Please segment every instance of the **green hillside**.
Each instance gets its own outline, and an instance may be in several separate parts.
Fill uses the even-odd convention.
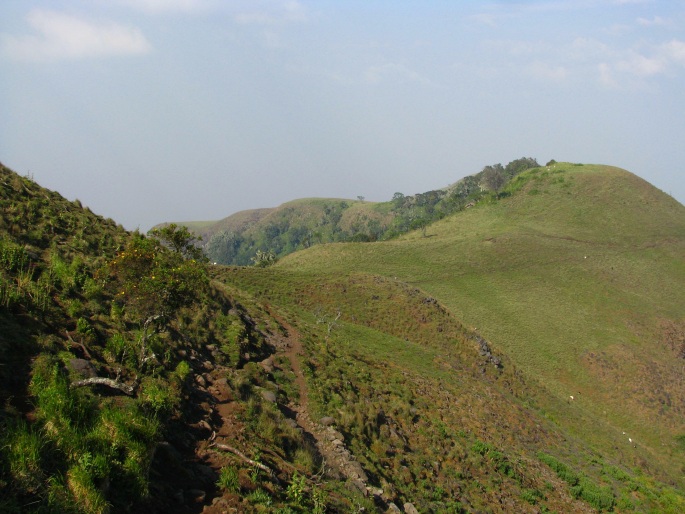
[[[682,336],[685,323],[685,207],[627,171],[605,166],[560,164],[524,172],[508,186],[509,197],[471,209],[430,226],[425,237],[416,232],[395,241],[365,245],[326,245],[288,256],[277,265],[279,271],[301,273],[311,277],[336,276],[362,271],[418,287],[434,298],[467,326],[476,329],[529,377],[536,377],[563,406],[542,412],[577,435],[623,459],[628,464],[647,463],[682,485],[683,431]],[[639,443],[634,447],[627,442],[628,437]]]
[[[291,201],[274,208],[242,211],[216,222],[177,222],[201,238],[200,245],[212,262],[228,265],[251,265],[257,252],[272,254],[276,259],[317,244],[336,242],[368,242],[391,239],[414,229],[425,229],[430,223],[467,208],[489,196],[498,194],[503,184],[527,169],[539,166],[535,159],[523,157],[510,162],[505,166],[498,164],[484,167],[479,173],[465,177],[449,187],[409,196],[397,192],[389,202],[367,202],[360,198],[355,200],[311,198]]]
[[[682,370],[685,353],[685,208],[634,175],[616,168],[559,163],[510,174],[507,186],[496,193],[466,191],[483,177],[446,189],[438,199],[396,197],[392,205],[350,201],[344,210],[336,200],[299,200],[279,209],[241,214],[242,226],[271,217],[270,227],[292,220],[331,214],[343,231],[371,209],[394,222],[410,212],[443,218],[399,237],[379,242],[314,244],[265,268],[210,265],[199,253],[189,230],[170,224],[145,235],[129,232],[0,165],[0,400],[0,512],[275,512],[279,513],[416,512],[684,512],[683,462],[685,447]]]

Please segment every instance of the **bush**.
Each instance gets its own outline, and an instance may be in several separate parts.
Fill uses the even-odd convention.
[[[597,509],[600,510],[611,510],[615,504],[615,496],[609,487],[600,487],[591,481],[586,477],[582,477],[579,481],[578,485],[571,487],[571,493],[574,498],[581,498]]]
[[[296,472],[295,472],[292,477],[291,483],[286,490],[286,494],[289,499],[296,505],[301,507],[304,506],[305,499],[306,481],[305,477]]]
[[[599,510],[609,510],[613,508],[616,500],[614,495],[609,487],[599,487],[586,476],[578,474],[552,456],[544,453],[540,452],[537,457],[556,472],[559,477],[565,481],[571,486],[570,490],[572,497],[582,499],[594,507]]]
[[[177,365],[175,369],[174,374],[182,385],[185,382],[191,371],[190,366],[187,361],[180,361]]]
[[[178,390],[161,380],[149,377],[143,380],[139,396],[139,400],[146,410],[148,410],[158,416],[164,416],[170,414],[172,410],[176,405],[179,400]]]
[[[248,499],[251,503],[261,505],[268,507],[272,505],[273,501],[271,495],[263,489],[259,488],[254,491],[248,495]]]
[[[536,505],[540,499],[544,499],[544,495],[536,489],[524,489],[521,494],[521,498],[525,501],[532,505]]]
[[[485,455],[489,452],[494,450],[494,446],[488,443],[483,442],[479,440],[475,440],[477,441],[472,445],[472,450],[481,455]]]
[[[216,484],[219,489],[234,493],[239,492],[240,488],[239,479],[239,475],[238,471],[235,467],[231,466],[223,466],[220,471],[219,478]]]
[[[539,451],[538,456],[539,459],[553,469],[560,478],[568,483],[570,486],[574,486],[578,484],[579,479],[578,475],[565,465],[552,456]]]
[[[5,457],[9,474],[15,488],[26,493],[36,493],[40,488],[44,478],[43,471],[42,454],[45,442],[41,435],[28,426],[23,422],[2,427],[4,433],[0,442],[6,450]]]

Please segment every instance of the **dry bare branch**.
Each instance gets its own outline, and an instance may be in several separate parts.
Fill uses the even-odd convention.
[[[94,377],[76,381],[71,383],[70,387],[74,388],[92,385],[104,385],[111,388],[119,390],[130,396],[132,396],[135,390],[133,386],[107,378],[101,377]]]

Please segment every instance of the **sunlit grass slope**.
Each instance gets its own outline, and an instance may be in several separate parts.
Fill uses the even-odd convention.
[[[420,287],[447,307],[452,314],[467,326],[478,330],[530,377],[538,378],[557,399],[572,400],[583,416],[567,416],[562,409],[548,414],[595,444],[622,452],[632,452],[678,479],[683,456],[675,440],[685,432],[685,389],[682,382],[683,362],[668,339],[666,327],[682,327],[685,320],[685,207],[629,172],[608,166],[561,164],[527,171],[512,182],[500,200],[484,203],[430,226],[425,237],[419,232],[385,243],[323,245],[286,257],[276,267],[311,276],[344,275],[360,271],[377,274]],[[595,419],[602,427],[588,429],[579,419]],[[628,437],[639,443],[635,449],[627,442]]]

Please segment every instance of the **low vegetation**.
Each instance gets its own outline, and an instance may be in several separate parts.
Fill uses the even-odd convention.
[[[408,208],[429,217],[431,224],[404,224],[389,240],[370,243],[293,244],[281,253],[270,238],[251,267],[211,265],[197,247],[196,234],[177,224],[160,227],[146,236],[130,232],[4,168],[0,168],[0,385],[0,510],[7,512],[247,512],[386,512],[394,506],[406,512],[684,512],[682,370],[685,208],[628,173],[613,168],[556,163],[541,167],[522,159],[506,166],[491,166],[435,196],[397,197],[389,204],[350,202],[339,218],[372,207],[396,230]],[[465,204],[447,208],[450,196]],[[307,251],[284,255],[302,245]]]

